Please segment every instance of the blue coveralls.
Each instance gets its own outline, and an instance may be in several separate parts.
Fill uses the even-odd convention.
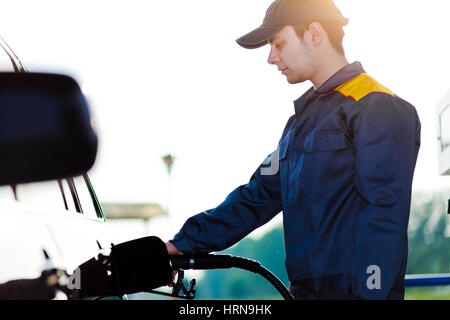
[[[287,274],[299,297],[321,297],[339,291],[338,297],[354,299],[387,299],[394,291],[403,295],[408,249],[407,231],[410,209],[412,179],[420,144],[420,122],[415,108],[365,73],[359,62],[354,62],[337,72],[318,89],[311,88],[295,102],[295,114],[289,119],[279,142],[277,151],[255,171],[248,183],[237,188],[217,207],[189,218],[171,242],[181,251],[188,253],[200,253],[218,251],[228,248],[282,211],[283,215]]]

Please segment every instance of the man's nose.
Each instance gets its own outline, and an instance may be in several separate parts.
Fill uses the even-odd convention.
[[[271,64],[276,64],[279,60],[278,54],[274,48],[275,47],[271,47],[270,52],[268,58],[268,63]]]

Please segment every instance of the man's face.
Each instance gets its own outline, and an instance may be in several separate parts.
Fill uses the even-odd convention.
[[[304,82],[311,79],[311,73],[314,67],[313,52],[312,47],[306,37],[306,32],[304,38],[300,40],[292,26],[286,26],[273,37],[269,42],[271,48],[267,63],[276,65],[281,72],[286,76],[288,82],[292,84]]]

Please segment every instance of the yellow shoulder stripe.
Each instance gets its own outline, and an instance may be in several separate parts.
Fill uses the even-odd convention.
[[[347,81],[341,85],[334,89],[339,92],[346,97],[351,97],[357,101],[363,98],[367,95],[373,92],[382,92],[394,96],[394,93],[390,90],[382,85],[374,79],[365,73],[361,73],[361,74]]]

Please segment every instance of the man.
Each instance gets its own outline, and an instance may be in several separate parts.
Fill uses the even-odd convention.
[[[248,184],[238,187],[217,207],[189,218],[178,234],[166,244],[170,254],[209,252],[222,250],[234,244],[283,210],[283,216],[287,270],[290,282],[290,290],[295,299],[403,299],[407,256],[407,229],[409,217],[412,179],[420,143],[420,123],[415,108],[366,74],[359,62],[348,63],[342,47],[343,27],[347,22],[331,0],[277,0],[268,8],[262,26],[236,40],[244,48],[256,48],[268,43],[271,47],[268,62],[276,66],[292,85],[310,80],[314,86],[294,102],[295,114],[289,119],[281,137],[278,148],[254,173]]]

